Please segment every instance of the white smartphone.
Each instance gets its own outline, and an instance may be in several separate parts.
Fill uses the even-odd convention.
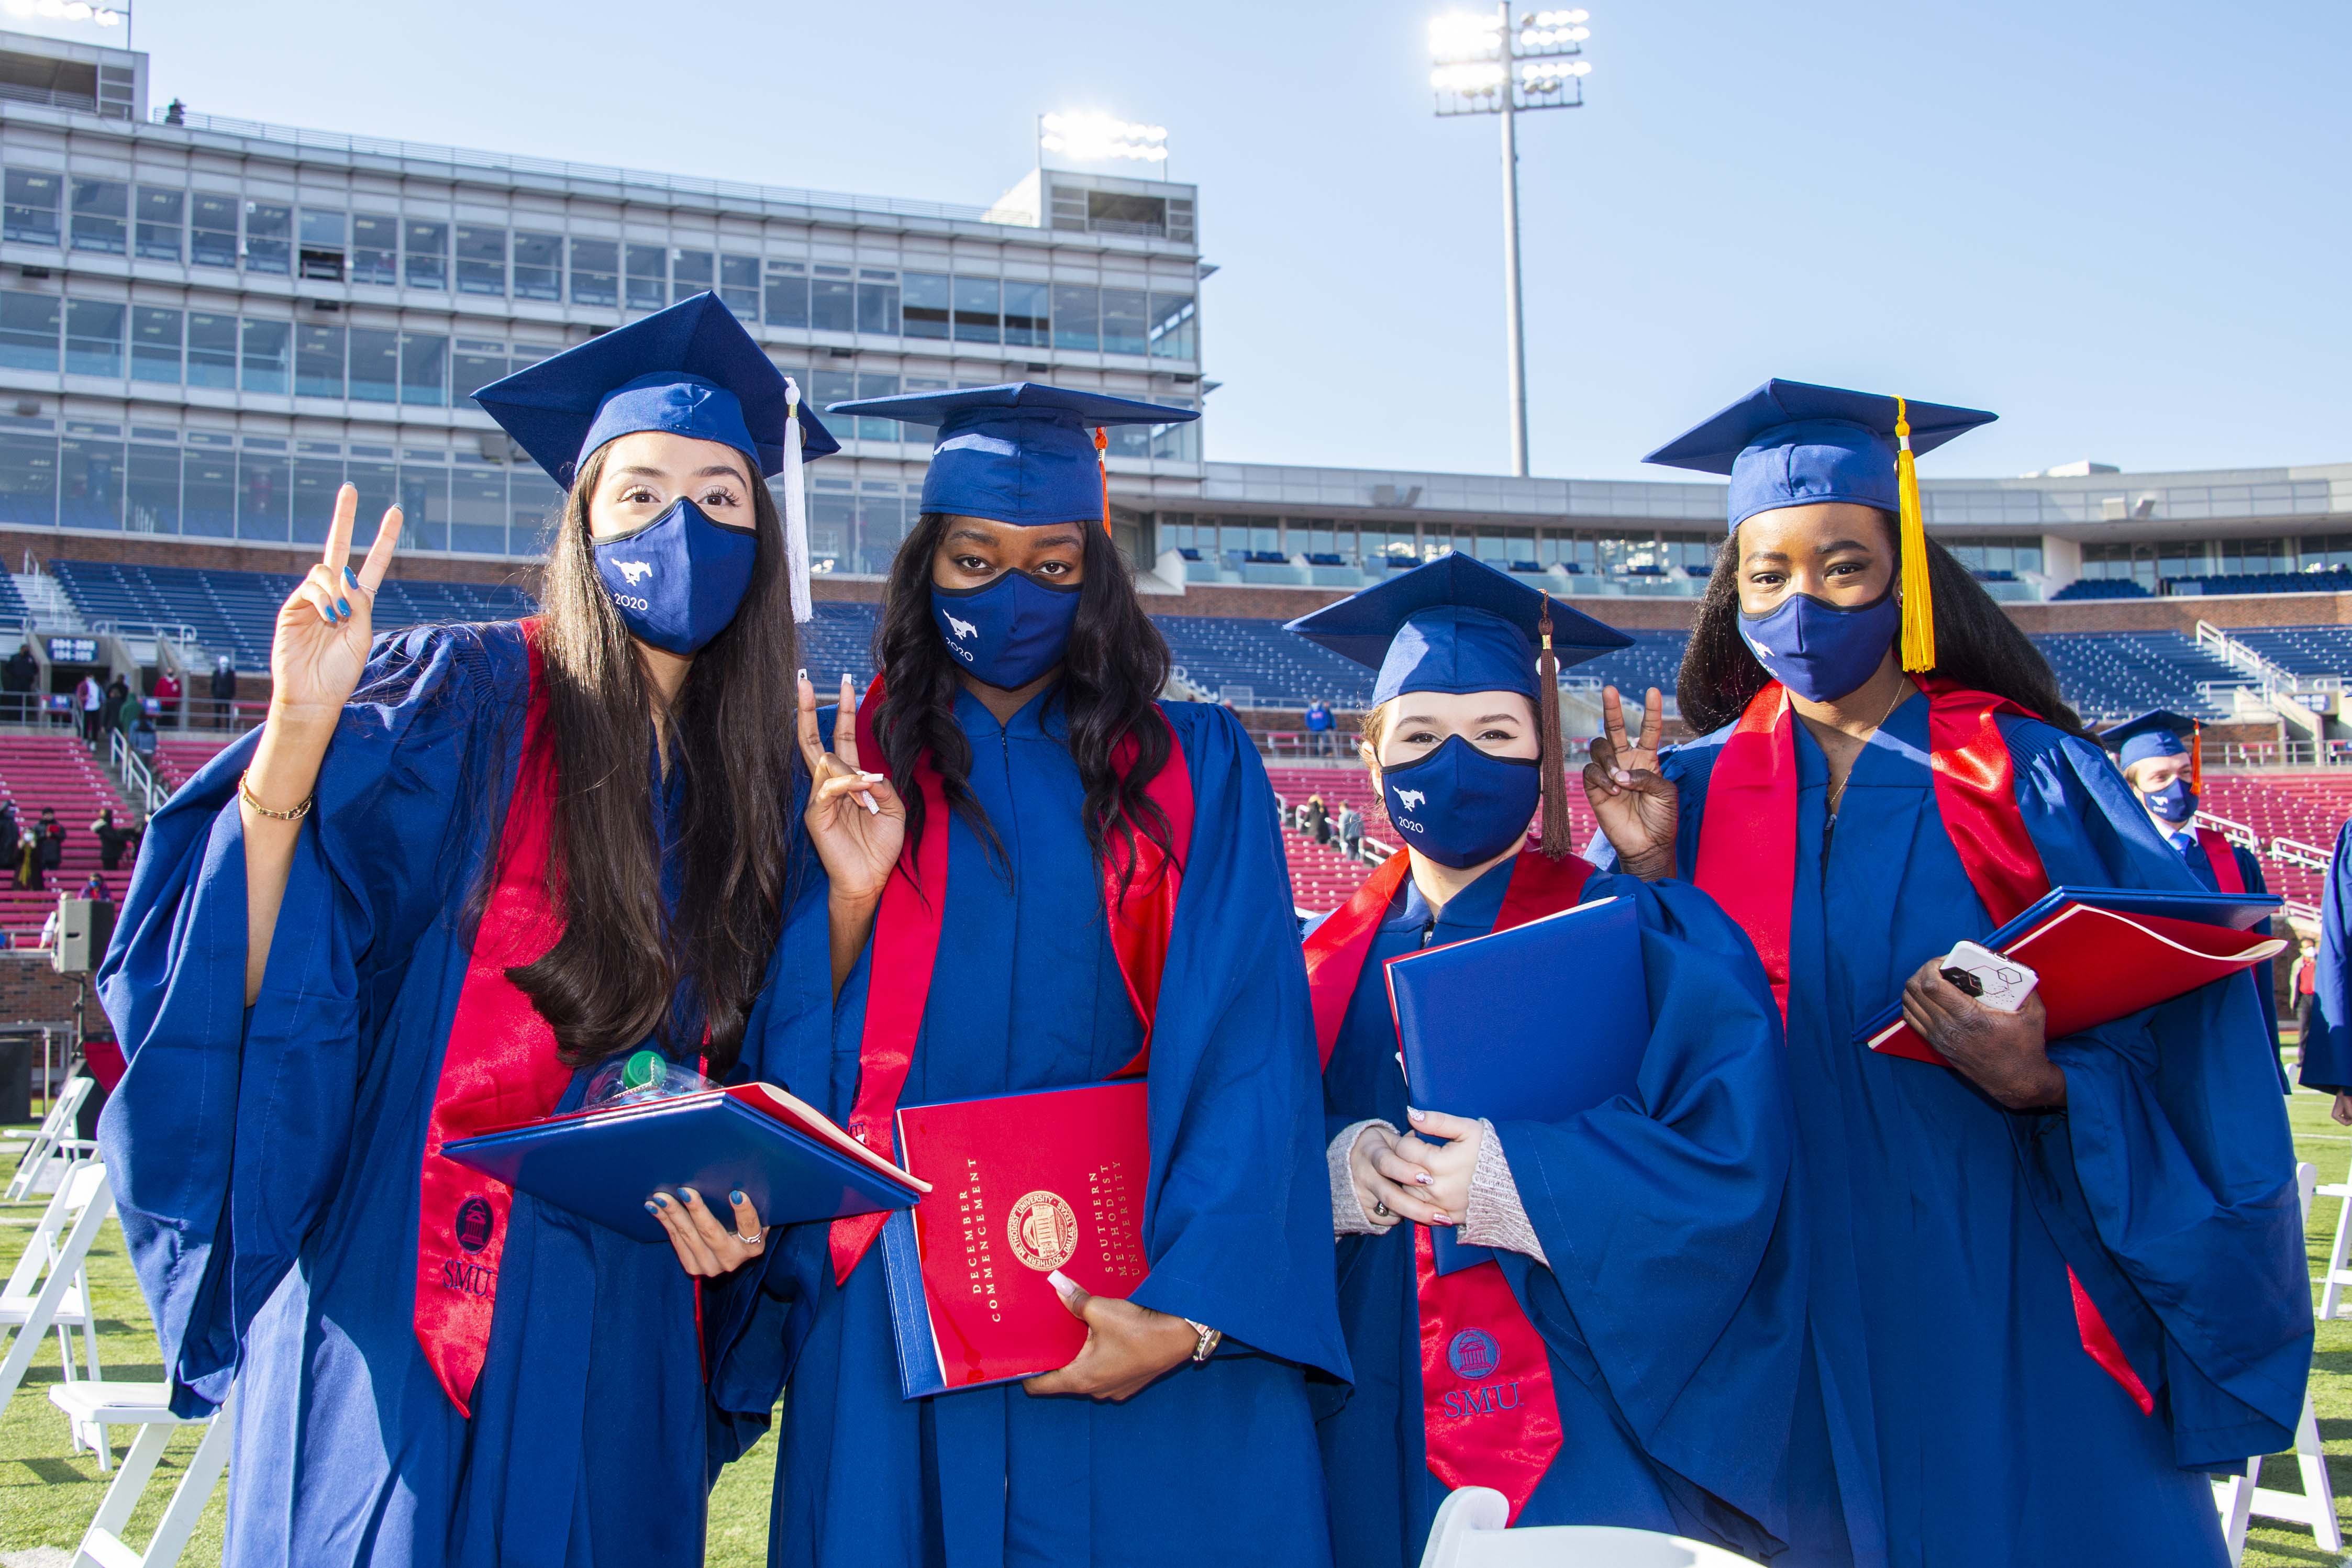
[[[2039,981],[2033,970],[1971,941],[1958,943],[1939,963],[1939,971],[1946,980],[1991,1009],[2006,1012],[2019,1011]]]

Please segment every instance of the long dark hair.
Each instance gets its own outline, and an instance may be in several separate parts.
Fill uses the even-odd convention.
[[[674,916],[664,904],[652,779],[652,691],[638,653],[595,569],[587,512],[605,458],[602,449],[584,464],[562,506],[544,570],[539,641],[547,706],[542,730],[558,787],[549,870],[549,898],[564,912],[563,936],[539,960],[506,971],[553,1029],[562,1061],[576,1066],[630,1050],[651,1036],[679,1048],[672,1002],[682,988],[707,1027],[714,1077],[732,1066],[782,920],[797,758],[793,724],[796,653],[781,520],[768,488],[747,472],[758,548],[751,584],[732,622],[697,654],[677,699],[663,717],[664,747],[684,798],[677,853],[684,876]]]
[[[2054,675],[2042,654],[1950,552],[1931,538],[1926,540],[1937,658],[1934,674],[1966,686],[2009,698],[2068,733],[2085,734],[2082,721],[2062,696]],[[1678,675],[1677,691],[1682,717],[1694,732],[1704,735],[1736,720],[1769,677],[1738,634],[1738,539],[1736,532],[1719,548]],[[1891,552],[1896,538],[1896,519],[1880,510]]]
[[[1084,828],[1098,864],[1112,849],[1113,834],[1143,836],[1172,862],[1181,858],[1165,817],[1144,792],[1168,760],[1173,738],[1153,709],[1172,663],[1165,641],[1142,608],[1126,562],[1098,525],[1082,524],[1084,579],[1060,681],[1049,700],[1059,705],[1067,725],[1067,745],[1085,787]],[[928,752],[941,778],[946,801],[1003,863],[1001,844],[968,785],[971,749],[952,711],[961,675],[931,616],[932,564],[948,515],[927,512],[898,550],[886,584],[873,651],[886,687],[874,727],[894,786],[905,804],[908,842],[920,841],[925,806],[913,773],[918,758]],[[1111,766],[1115,749],[1130,737],[1138,749],[1123,778]],[[1136,863],[1130,853],[1121,861],[1121,888]]]

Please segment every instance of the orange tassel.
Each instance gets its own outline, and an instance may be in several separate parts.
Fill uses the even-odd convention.
[[[1112,530],[1107,464],[1108,431],[1103,427],[1097,427],[1094,434],[1094,442],[1097,455],[1102,485],[1102,523],[1107,538],[1116,538]]]
[[[2201,723],[2193,723],[2192,729],[2190,776],[2190,791],[2201,797],[2202,786]]]

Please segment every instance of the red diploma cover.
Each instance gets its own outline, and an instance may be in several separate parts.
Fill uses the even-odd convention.
[[[1148,1273],[1141,1228],[1150,1164],[1146,1082],[1127,1081],[898,1109],[896,1132],[907,1171],[933,1188],[912,1210],[895,1213],[884,1228],[884,1251],[904,1395],[910,1398],[1023,1378],[1062,1367],[1077,1354],[1087,1337],[1086,1325],[1067,1310],[1048,1276],[1056,1270],[1091,1293],[1124,1299]]]
[[[2274,956],[2286,946],[2284,941],[2243,930],[2146,913],[2126,913],[2071,900],[1996,950],[2035,971],[2046,1012],[2045,1039],[2058,1040],[2168,1000]],[[1904,1021],[1898,1017],[1867,1035],[1868,1046],[1881,1053],[1948,1066],[1945,1059]]]

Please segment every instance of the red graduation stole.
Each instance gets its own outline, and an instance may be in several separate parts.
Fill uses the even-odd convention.
[[[867,1146],[887,1155],[896,1147],[892,1124],[926,1011],[946,903],[950,822],[942,779],[927,754],[917,759],[915,776],[926,809],[921,840],[905,845],[877,910],[866,1011],[859,1048],[859,1078],[846,1130]],[[1181,889],[1182,866],[1145,836],[1113,831],[1108,837],[1101,870],[1109,935],[1129,998],[1143,1027],[1142,1045],[1114,1078],[1144,1073],[1149,1064],[1151,1029]],[[1169,759],[1144,791],[1167,819],[1172,843],[1190,844],[1194,800],[1182,747],[1171,726]],[[837,1218],[830,1228],[830,1248],[836,1285],[844,1284],[880,1231],[887,1215]],[[883,756],[872,725],[885,690],[878,675],[859,706],[856,727],[861,758]],[[1128,735],[1113,749],[1113,768],[1124,778],[1139,747]]]
[[[1504,1492],[1514,1522],[1561,1447],[1562,1427],[1546,1346],[1515,1298],[1498,1263],[1490,1260],[1444,1277],[1435,1272],[1433,1241],[1425,1228],[1413,1227],[1426,1467],[1451,1490],[1476,1484]],[[1309,935],[1305,948],[1320,1058],[1327,1069],[1381,921],[1409,871],[1409,854],[1401,849],[1379,867],[1348,903]],[[1494,929],[1504,930],[1576,905],[1594,867],[1577,856],[1552,861],[1531,849],[1518,854]]]
[[[1721,750],[1708,787],[1694,883],[1715,899],[1752,939],[1785,1019],[1790,980],[1790,936],[1794,895],[1798,780],[1792,709],[1782,686],[1770,682],[1752,698]],[[1928,698],[1932,785],[1942,826],[1972,886],[1995,925],[2006,924],[2049,891],[2049,879],[2016,801],[2011,758],[1996,723],[2000,713],[2040,717],[2014,702],[1930,675],[1914,675],[1914,682]],[[2083,1349],[2126,1390],[2147,1415],[2153,1413],[2153,1399],[2070,1265],[2066,1273]]]
[[[450,1402],[469,1418],[471,1396],[486,1355],[513,1194],[504,1184],[457,1164],[439,1153],[446,1142],[551,1113],[573,1074],[559,1059],[552,1030],[504,971],[542,956],[562,935],[562,914],[548,900],[546,877],[555,794],[553,760],[544,735],[545,703],[536,620],[524,622],[530,680],[522,747],[498,852],[497,873],[468,957],[437,1080],[420,1170],[414,1333]]]
[[[2218,890],[2225,894],[2242,895],[2247,891],[2242,873],[2226,836],[2212,829],[2200,827],[2195,830],[2197,839],[2215,875]]]

